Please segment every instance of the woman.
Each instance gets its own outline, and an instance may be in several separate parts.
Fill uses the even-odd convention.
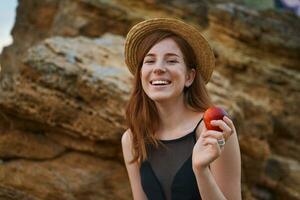
[[[241,199],[241,187],[240,183],[241,173],[240,154],[236,130],[231,120],[227,116],[220,120],[211,121],[212,125],[221,127],[222,131],[207,130],[202,119],[204,111],[212,105],[210,98],[206,90],[205,85],[209,80],[214,67],[214,55],[209,45],[197,29],[179,20],[167,18],[158,18],[144,21],[134,26],[127,35],[125,46],[125,61],[130,71],[134,76],[134,82],[133,91],[127,107],[126,116],[129,128],[122,136],[122,149],[134,200],[186,200]]]

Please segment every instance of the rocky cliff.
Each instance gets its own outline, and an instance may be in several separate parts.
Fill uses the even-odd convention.
[[[28,0],[19,2],[16,21],[12,32],[14,43],[5,48],[1,56],[0,93],[0,199],[35,199],[39,200],[62,199],[131,199],[130,187],[122,158],[120,138],[126,128],[124,120],[124,109],[130,93],[131,77],[123,61],[124,36],[133,24],[144,19],[161,16],[175,17],[183,19],[199,27],[212,45],[217,58],[217,66],[211,81],[207,86],[215,103],[225,107],[229,112],[236,125],[242,153],[242,167],[243,199],[300,199],[300,152],[299,121],[300,75],[299,71],[300,55],[299,19],[294,15],[272,11],[256,11],[231,3],[220,4],[216,1],[202,1],[184,0],[180,1],[132,0],[127,1],[117,0],[49,0],[45,1]]]

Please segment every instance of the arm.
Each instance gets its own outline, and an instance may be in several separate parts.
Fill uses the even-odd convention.
[[[239,149],[238,142],[236,134],[233,134],[227,141],[223,151],[219,157],[215,161],[210,164],[210,171],[208,167],[201,169],[195,168],[194,171],[197,181],[200,193],[201,193],[202,199],[216,199],[241,200],[241,165]]]
[[[231,132],[228,130],[232,129],[233,133],[227,141],[224,147],[220,148],[217,142],[217,138],[222,138],[223,136],[222,132],[212,131],[207,131],[204,125],[203,130],[199,135],[200,135],[193,152],[193,156],[196,156],[193,160],[193,168],[201,195],[202,199],[206,200],[207,199],[212,200],[216,199],[218,200],[222,199],[235,200],[241,200],[241,164],[240,153],[237,136],[234,125],[232,123],[230,119],[230,121],[226,119],[227,127],[225,123],[219,121],[220,127],[224,132]]]
[[[129,179],[134,200],[147,200],[147,198],[142,188],[141,182],[140,179],[140,173],[138,164],[136,163],[129,164],[129,161],[131,161],[133,157],[132,154],[132,149],[131,131],[128,129],[123,135],[121,140],[123,155],[125,164],[129,178]]]
[[[220,157],[213,162],[210,166],[211,168],[211,172],[215,179],[219,187],[227,199],[237,200],[241,200],[241,163],[240,152],[237,135],[235,132],[227,141],[224,149]]]

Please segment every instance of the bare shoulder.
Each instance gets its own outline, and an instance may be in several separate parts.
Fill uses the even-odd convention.
[[[127,129],[123,134],[121,140],[122,148],[125,161],[128,161],[132,159],[132,133],[130,129]]]
[[[132,191],[133,199],[136,200],[147,200],[147,198],[144,192],[142,187],[139,166],[137,162],[131,162],[133,159],[132,139],[132,133],[130,129],[127,129],[122,136],[121,140],[123,153],[125,164],[128,174],[131,187]]]
[[[123,134],[121,140],[122,146],[124,145],[128,146],[127,145],[131,143],[132,134],[130,129],[127,129]]]

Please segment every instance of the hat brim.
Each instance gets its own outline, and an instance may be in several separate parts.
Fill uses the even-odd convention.
[[[145,37],[156,30],[167,30],[172,32],[186,40],[189,45],[191,46],[194,51],[197,61],[198,66],[196,66],[205,82],[206,83],[208,82],[212,74],[213,70],[215,66],[215,59],[214,54],[208,42],[202,35],[199,30],[192,26],[182,21],[176,19],[170,18],[153,18],[155,19],[146,20],[139,23],[132,27],[130,31],[128,32],[125,43],[125,62],[129,70],[133,75],[136,73],[136,69],[138,69],[138,64],[137,53],[139,48],[139,44],[142,42]]]

